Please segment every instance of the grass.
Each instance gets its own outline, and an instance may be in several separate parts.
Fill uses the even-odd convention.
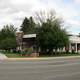
[[[61,54],[60,52],[59,54],[53,55],[41,55],[38,57],[56,57],[69,56],[80,56],[80,53],[63,53]],[[2,52],[9,58],[29,58],[26,56],[22,56],[18,53],[5,52]]]
[[[38,57],[58,57],[71,56],[80,56],[80,53],[63,53],[65,54],[61,54],[51,55],[41,55]]]
[[[4,54],[9,58],[26,58],[26,56],[22,56],[18,54],[14,53],[12,54],[8,53],[10,54]]]
[[[9,58],[26,58],[28,56],[22,56],[18,53],[6,52],[1,52],[3,53]]]

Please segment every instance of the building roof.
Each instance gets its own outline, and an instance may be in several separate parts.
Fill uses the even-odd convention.
[[[77,35],[69,35],[69,39],[71,43],[80,43],[80,37]],[[27,35],[23,35],[23,38],[36,38],[36,34],[25,34]]]
[[[71,43],[80,43],[80,37],[75,35],[71,35],[73,36],[69,36],[69,39]]]
[[[26,34],[28,35],[23,35],[23,38],[35,38],[36,36],[36,34]]]

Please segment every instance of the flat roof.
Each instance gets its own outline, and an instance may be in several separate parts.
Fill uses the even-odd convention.
[[[35,38],[36,36],[36,34],[26,34],[28,35],[23,35],[23,38]]]
[[[70,36],[69,39],[71,43],[80,43],[80,37],[79,37],[75,35],[74,36]]]

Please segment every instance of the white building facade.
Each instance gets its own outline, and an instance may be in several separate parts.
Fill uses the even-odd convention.
[[[76,52],[80,52],[80,36],[78,35],[69,35],[69,42],[70,40],[69,47],[69,52],[75,51]]]

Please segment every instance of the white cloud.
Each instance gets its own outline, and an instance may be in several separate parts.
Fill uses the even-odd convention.
[[[74,0],[75,3],[80,4],[80,0]]]
[[[11,0],[11,3],[15,5],[23,5],[30,2],[28,1],[30,0]]]
[[[75,20],[74,16],[75,17],[79,17],[80,15],[80,10],[77,10],[76,8],[76,4],[79,4],[80,2],[80,0],[73,0],[73,3],[69,3],[69,1],[65,3],[64,4],[64,0],[0,0],[0,25],[2,25],[2,26],[8,23],[9,25],[9,23],[13,23],[17,28],[18,25],[19,27],[24,17],[26,16],[30,17],[28,16],[34,15],[32,14],[36,12],[35,11],[45,10],[48,11],[51,9],[55,9],[57,13],[57,15],[61,17],[69,24],[70,24],[76,28],[76,26],[80,26],[79,21],[80,20]],[[80,9],[80,6],[79,7]]]
[[[68,20],[67,22],[71,24],[77,26],[75,27],[80,26],[80,21],[74,20]]]

